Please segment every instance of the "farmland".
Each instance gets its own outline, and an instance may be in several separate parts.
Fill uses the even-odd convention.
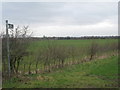
[[[0,84],[0,88],[2,84],[2,89],[10,88],[14,90],[16,88],[26,88],[30,89],[55,88],[82,88],[94,88],[109,89],[118,90],[119,88],[119,55],[119,47],[120,41],[119,43],[120,36],[118,31],[120,27],[119,26],[119,15],[120,8],[117,1],[112,2],[113,0],[102,2],[99,0],[96,3],[96,0],[91,1],[91,2],[87,0],[84,2],[78,0],[58,1],[49,2],[49,0],[40,2],[4,2],[4,0],[1,4],[2,9],[1,10],[2,15],[1,22],[0,26],[2,26],[0,30],[1,46],[0,50],[2,51],[0,54],[2,61],[0,67]]]
[[[117,60],[119,59],[115,56],[114,56],[107,59],[96,60],[89,62],[81,64],[75,65],[70,66],[72,67],[66,67],[50,73],[44,74],[35,74],[29,75],[19,76],[19,78],[12,78],[12,80],[10,81],[5,82],[3,85],[4,88],[38,88],[103,88],[107,87],[109,88],[113,87],[117,87],[118,83],[117,84],[118,75],[117,77],[118,71]]]
[[[18,71],[13,76],[11,80],[4,80],[3,87],[16,87],[20,88],[22,87],[40,88],[49,87],[47,88],[53,87],[57,88],[64,87],[72,88],[73,87],[77,88],[86,87],[117,87],[117,78],[118,78],[117,74],[118,68],[117,64],[118,56],[117,58],[118,44],[118,40],[116,39],[87,39],[81,40],[83,39],[79,40],[44,40],[34,41],[30,42],[30,45],[28,46],[26,51],[30,53],[28,56],[24,56],[24,57],[19,64]],[[5,68],[2,69],[5,70]]]

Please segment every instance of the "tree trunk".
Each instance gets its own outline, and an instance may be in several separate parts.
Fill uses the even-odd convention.
[[[29,68],[29,74],[31,74],[31,63],[30,61]]]
[[[62,68],[64,65],[64,60],[62,60]]]
[[[93,58],[93,55],[90,56],[90,62]]]
[[[37,73],[38,68],[38,60],[36,63],[36,75],[38,72]]]
[[[25,63],[24,65],[24,74],[25,72]]]
[[[20,61],[18,59],[16,69],[16,73],[18,73],[18,70]]]

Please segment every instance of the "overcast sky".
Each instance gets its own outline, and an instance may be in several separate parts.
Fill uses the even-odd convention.
[[[35,2],[37,3],[29,2],[6,2],[2,3],[2,15],[3,19],[2,20],[4,25],[5,20],[8,19],[10,22],[15,24],[15,26],[19,25],[21,26],[25,25],[29,25],[30,30],[33,32],[33,36],[35,36],[40,37],[44,35],[47,36],[75,36],[80,37],[78,36],[95,35],[93,36],[100,35],[118,35],[118,11],[117,13],[118,9],[117,2],[65,2]]]

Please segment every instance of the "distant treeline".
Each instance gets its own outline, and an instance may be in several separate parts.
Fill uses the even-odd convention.
[[[90,36],[76,37],[68,37],[70,36],[64,37],[49,37],[43,36],[45,37],[30,37],[33,39],[48,39],[59,40],[63,40],[76,39],[119,39],[120,37],[120,36]]]

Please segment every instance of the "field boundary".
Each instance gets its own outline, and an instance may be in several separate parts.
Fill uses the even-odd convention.
[[[78,61],[72,62],[72,61],[67,63],[62,66],[59,67],[58,65],[54,66],[48,66],[47,65],[46,70],[38,70],[37,73],[36,72],[36,70],[30,72],[32,73],[27,72],[23,72],[23,73],[19,71],[18,73],[20,73],[16,75],[27,75],[32,74],[37,74],[50,73],[55,71],[60,68],[67,67],[69,67],[73,65],[80,64],[87,62],[89,62],[97,59],[98,60],[104,59],[108,58],[112,56],[118,56],[118,53],[116,52],[112,52],[110,56],[110,54],[106,54],[99,56],[93,56],[95,57],[91,60],[89,60],[89,57],[85,57],[82,59]],[[55,69],[53,68],[56,67]]]

